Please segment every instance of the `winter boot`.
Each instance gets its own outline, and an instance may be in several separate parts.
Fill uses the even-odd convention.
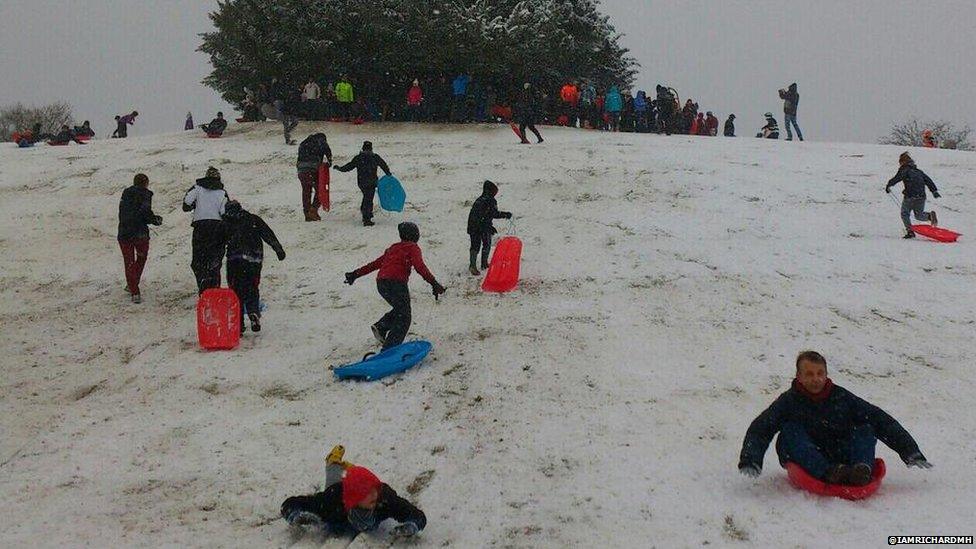
[[[480,272],[474,264],[469,265],[469,271],[471,275],[475,276],[479,276],[481,274]]]
[[[325,459],[326,463],[329,465],[335,464],[340,465],[344,468],[352,467],[352,464],[344,461],[343,460],[345,450],[342,445],[335,445]]]
[[[382,328],[379,324],[372,324],[371,329],[375,339],[379,342],[380,345],[385,345],[386,334]]]
[[[363,220],[363,226],[373,226],[376,224],[370,219],[365,219],[367,220]]]
[[[309,208],[305,213],[305,221],[320,221],[321,219],[318,213],[317,209]]]
[[[141,295],[137,293],[131,295],[131,301],[134,303],[139,304],[142,302]]]
[[[932,227],[933,226],[934,227],[938,225],[938,219],[935,211],[934,210],[929,212],[929,219]]]
[[[852,466],[849,474],[848,483],[855,486],[864,486],[870,483],[872,479],[872,470],[871,466],[865,463],[859,463]]]
[[[909,229],[906,234],[903,238],[904,239],[910,239],[915,238],[915,234],[913,230]]]
[[[828,484],[847,484],[850,476],[850,467],[844,464],[835,464],[829,468],[824,479]]]
[[[251,327],[252,331],[256,332],[260,332],[261,330],[260,318],[259,314],[255,313],[249,313],[248,316],[251,323]]]
[[[476,263],[478,255],[477,251],[471,251],[469,259],[469,271],[472,275],[476,276],[480,275],[480,273],[476,266]]]

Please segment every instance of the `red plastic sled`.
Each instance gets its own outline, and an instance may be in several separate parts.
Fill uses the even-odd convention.
[[[913,225],[912,230],[916,233],[926,237],[940,242],[947,243],[955,242],[961,234],[941,227],[935,227],[928,225],[918,224],[920,225]]]
[[[198,336],[201,347],[208,350],[229,350],[238,346],[240,339],[241,308],[237,297],[234,291],[228,288],[212,288],[204,291],[198,302],[197,309],[197,322]]]
[[[796,487],[815,494],[852,500],[864,499],[874,494],[879,488],[886,473],[885,461],[877,457],[874,464],[873,477],[870,483],[864,486],[856,486],[829,484],[813,477],[800,466],[792,462],[786,464],[789,481]]]
[[[506,236],[499,240],[492,255],[487,274],[481,288],[487,292],[494,292],[503,293],[513,290],[517,285],[519,277],[522,246],[521,240],[513,236]]]
[[[47,142],[49,146],[66,146],[70,143],[66,142],[57,142],[49,141]]]
[[[317,190],[318,194],[318,198],[321,206],[326,212],[330,211],[330,174],[329,167],[326,163],[319,164],[318,175],[318,186]]]

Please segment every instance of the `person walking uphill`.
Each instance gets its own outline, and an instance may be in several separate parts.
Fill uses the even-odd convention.
[[[123,191],[119,204],[119,222],[117,239],[123,256],[127,288],[133,303],[141,303],[141,295],[139,285],[148,256],[150,235],[148,225],[161,225],[163,219],[152,212],[152,200],[153,192],[148,189],[149,179],[142,173],[134,175],[133,184]]]
[[[345,283],[352,285],[356,279],[377,270],[377,291],[393,308],[371,327],[373,334],[384,350],[401,344],[405,338],[411,323],[411,308],[408,281],[412,269],[416,270],[431,286],[435,299],[446,291],[444,287],[440,285],[424,263],[421,250],[417,243],[420,237],[419,228],[412,222],[401,222],[397,228],[401,241],[389,247],[384,254],[372,262],[353,271],[345,273]]]
[[[284,250],[273,231],[261,217],[244,210],[238,201],[228,201],[225,206],[223,216],[227,237],[226,264],[228,285],[232,288],[238,297],[242,310],[240,325],[241,334],[245,331],[244,314],[245,309],[253,331],[260,332],[260,293],[259,288],[264,252],[265,241],[274,250],[279,261],[283,261],[286,255]]]
[[[497,232],[492,223],[493,219],[511,219],[511,212],[498,211],[496,197],[499,188],[493,182],[486,180],[483,185],[483,192],[473,203],[468,217],[467,228],[471,243],[469,251],[469,270],[471,274],[476,276],[480,274],[476,266],[476,261],[480,248],[481,256],[481,269],[488,269],[488,261],[493,235]]]
[[[796,361],[796,376],[790,389],[779,396],[749,427],[742,446],[738,468],[746,476],[757,477],[762,469],[764,455],[773,437],[778,433],[776,449],[781,466],[793,461],[813,476],[828,483],[864,486],[872,480],[876,441],[880,440],[896,452],[908,467],[931,468],[913,438],[896,420],[879,408],[859,398],[827,378],[826,360],[818,352],[808,351],[799,354]]]
[[[196,180],[196,184],[188,190],[183,200],[183,212],[193,212],[192,256],[191,267],[195,276],[200,294],[206,289],[220,287],[221,281],[220,269],[225,251],[226,235],[222,216],[225,212],[225,206],[229,199],[221,181],[220,172],[215,168],[209,167],[205,177]]]
[[[900,182],[904,182],[903,198],[901,209],[901,217],[907,232],[903,238],[909,239],[916,237],[910,221],[912,212],[919,221],[929,221],[934,227],[938,223],[936,211],[924,212],[926,197],[926,187],[931,191],[934,198],[938,198],[941,196],[931,178],[917,167],[908,152],[903,152],[899,158],[899,169],[896,175],[890,179],[885,188],[886,193],[891,193],[891,187]]]
[[[318,211],[321,201],[318,195],[318,173],[319,167],[324,161],[331,166],[332,162],[332,151],[328,144],[326,135],[322,133],[316,133],[307,137],[299,146],[296,167],[302,190],[302,204],[305,221],[320,221]]]
[[[363,226],[372,226],[376,224],[372,221],[373,213],[373,205],[378,178],[376,169],[382,169],[386,175],[392,175],[387,163],[379,155],[374,153],[371,141],[364,141],[361,152],[354,157],[350,162],[342,166],[336,167],[337,171],[346,172],[357,169],[357,183],[363,195],[361,206]]]
[[[796,130],[799,141],[803,141],[803,136],[796,119],[799,99],[799,95],[797,91],[797,83],[792,83],[788,89],[783,89],[779,90],[779,97],[784,100],[784,123],[787,134],[787,141],[792,141],[791,123]]]
[[[133,125],[136,118],[139,114],[137,111],[133,111],[132,113],[120,116],[116,116],[117,127],[111,137],[116,138],[127,138],[127,133],[128,125]]]

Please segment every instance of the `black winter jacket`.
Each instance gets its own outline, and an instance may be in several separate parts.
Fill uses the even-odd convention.
[[[538,102],[532,89],[524,89],[520,92],[516,106],[516,117],[520,123],[529,124],[533,124],[538,116]]]
[[[498,190],[497,186],[490,181],[486,181],[483,188],[483,194],[476,199],[471,208],[467,224],[467,233],[471,235],[478,234],[494,234],[496,231],[492,223],[493,219],[507,218],[511,218],[511,213],[498,210],[495,196]]]
[[[153,213],[151,204],[153,192],[145,188],[132,185],[123,191],[119,204],[119,215],[118,240],[148,239],[150,235],[148,225],[161,225],[161,218]]]
[[[205,125],[206,127],[205,131],[209,134],[222,134],[226,130],[227,124],[226,119],[220,118],[214,118],[210,123]]]
[[[926,195],[925,190],[926,186],[933,194],[939,191],[930,177],[922,171],[916,167],[915,163],[911,162],[907,164],[902,165],[896,175],[890,179],[886,186],[886,190],[900,182],[904,183],[903,195],[907,198],[924,198]]]
[[[243,210],[240,215],[232,217],[225,215],[224,219],[227,238],[226,256],[228,260],[241,259],[254,263],[259,263],[263,261],[264,242],[271,246],[276,253],[280,255],[285,251],[272,230],[261,217]]]
[[[299,145],[297,163],[297,170],[300,172],[317,170],[323,159],[327,159],[328,163],[332,164],[332,151],[328,144],[326,136],[320,132],[309,136]]]
[[[378,179],[377,172],[378,168],[383,170],[386,175],[391,175],[388,165],[380,156],[370,151],[363,151],[358,154],[348,163],[343,166],[336,167],[337,171],[348,172],[354,169],[357,169],[357,181],[360,188],[366,188],[375,187]]]
[[[879,408],[854,395],[840,386],[834,385],[827,399],[818,403],[801,393],[795,380],[792,388],[782,394],[752,422],[746,433],[740,456],[739,467],[753,465],[761,469],[764,455],[772,439],[788,421],[798,423],[807,433],[818,447],[828,449],[838,448],[843,444],[849,444],[849,438],[855,426],[869,425],[873,428],[875,436],[897,453],[904,462],[920,451],[918,445],[908,432],[891,416]]]
[[[281,515],[286,518],[294,510],[301,510],[311,512],[317,515],[334,530],[345,531],[354,529],[348,520],[342,499],[342,483],[337,483],[330,486],[323,491],[310,496],[296,496],[286,499],[281,506]],[[391,518],[401,523],[412,522],[422,531],[426,525],[426,517],[422,511],[400,496],[391,488],[383,483],[380,492],[377,505],[374,512],[378,524],[387,519]]]
[[[735,133],[734,120],[730,118],[725,121],[724,128],[724,136],[729,137],[734,137]]]

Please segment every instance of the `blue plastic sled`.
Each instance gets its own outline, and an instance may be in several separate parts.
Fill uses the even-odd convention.
[[[380,200],[380,204],[383,209],[389,211],[402,212],[405,204],[406,194],[401,184],[398,179],[390,175],[386,175],[378,180],[378,192]]]
[[[34,146],[34,143],[32,143],[26,140],[22,140],[17,143],[17,144],[19,148],[29,148]]]
[[[351,380],[373,381],[397,373],[404,371],[418,364],[428,355],[432,348],[432,344],[428,341],[418,340],[404,343],[375,355],[370,356],[359,362],[342,366],[333,370],[335,377],[340,380]]]

